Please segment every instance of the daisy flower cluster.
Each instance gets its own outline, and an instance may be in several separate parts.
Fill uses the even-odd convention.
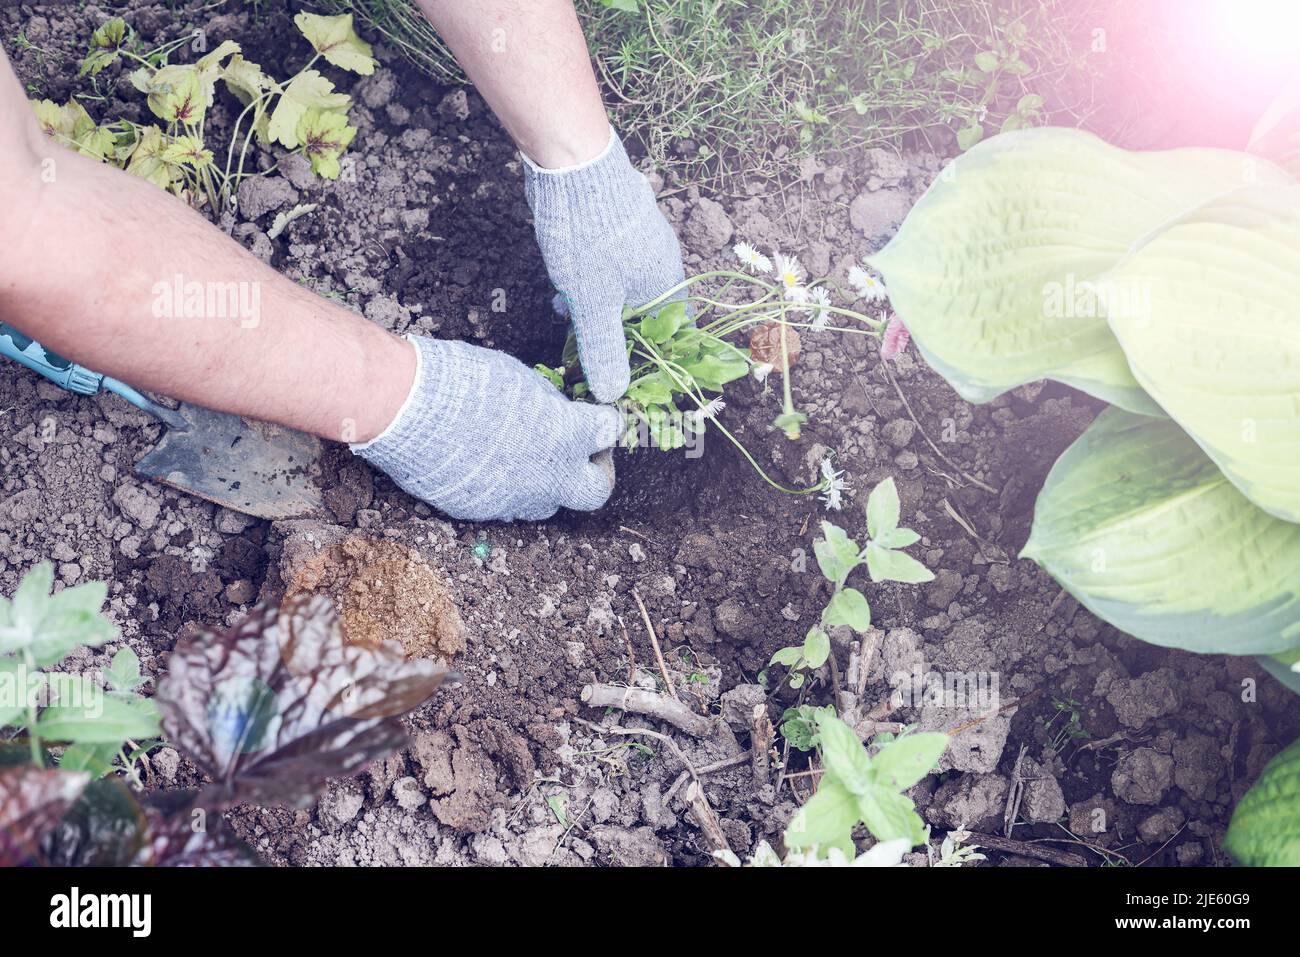
[[[784,298],[791,306],[791,311],[811,316],[811,328],[820,330],[829,326],[831,300],[828,292],[820,286],[809,287],[805,283],[804,269],[796,257],[776,252],[771,260],[750,243],[740,242],[733,247],[733,252],[744,266],[759,274],[774,274],[778,281]]]

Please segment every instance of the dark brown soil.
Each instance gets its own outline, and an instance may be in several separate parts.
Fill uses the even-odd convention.
[[[327,455],[325,482],[333,522],[257,522],[136,478],[130,467],[158,438],[158,426],[116,398],[75,398],[11,365],[0,370],[0,584],[7,593],[30,565],[52,556],[63,581],[109,580],[111,612],[153,676],[179,636],[240,618],[251,602],[297,587],[325,590],[339,598],[359,640],[396,637],[415,653],[451,654],[464,680],[414,715],[412,748],[331,789],[312,811],[242,809],[233,821],[267,861],[284,864],[704,864],[709,855],[674,786],[682,766],[663,744],[595,730],[603,720],[669,732],[671,727],[583,708],[578,695],[587,682],[655,683],[658,670],[632,592],[645,600],[678,690],[697,712],[731,714],[777,648],[800,641],[826,600],[825,585],[807,560],[823,514],[819,501],[772,491],[724,439],[710,435],[701,458],[651,451],[619,454],[619,489],[605,510],[531,526],[446,522],[338,447]],[[1024,792],[1014,839],[1046,839],[1095,863],[1224,864],[1220,843],[1233,806],[1271,755],[1297,734],[1284,691],[1247,660],[1167,651],[1136,642],[1095,619],[1017,552],[1027,536],[1036,492],[1053,460],[1093,418],[1100,405],[1058,386],[1028,387],[981,407],[967,405],[910,353],[894,364],[897,392],[867,339],[808,333],[793,378],[797,404],[812,420],[797,444],[769,428],[779,408],[779,384],[737,383],[722,419],[778,482],[805,486],[828,450],[854,489],[836,522],[861,535],[866,491],[887,475],[897,480],[906,521],[924,537],[914,550],[939,577],[926,587],[863,584],[885,638],[868,686],[873,701],[889,697],[891,676],[917,668],[994,676],[1003,709],[992,717],[961,708],[899,706],[890,718],[959,733],[942,769],[912,791],[937,840],[948,827],[1002,833],[1010,789]],[[380,44],[381,69],[371,78],[333,77],[355,97],[351,177],[331,185],[311,177],[300,161],[260,154],[263,169],[278,159],[289,186],[274,202],[322,204],[270,241],[271,210],[254,222],[231,218],[222,225],[288,275],[392,330],[459,338],[510,351],[526,361],[556,360],[564,337],[523,201],[518,157],[477,95],[435,85]],[[689,273],[729,259],[728,236],[797,253],[810,272],[843,281],[853,260],[876,248],[940,166],[934,155],[897,157],[873,151],[804,165],[783,190],[703,198],[687,185],[657,180],[666,212],[682,233]],[[85,86],[74,77],[86,35],[109,11],[53,5],[0,10],[6,49],[25,82],[58,102]],[[131,2],[127,16],[145,39],[164,40],[201,25],[211,46],[230,37],[266,66],[299,65],[286,14],[278,4],[220,9]],[[706,793],[733,848],[743,856],[761,839],[775,842],[808,789],[806,776],[756,789],[745,762],[707,775]],[[673,735],[697,767],[748,746],[745,724],[711,742]],[[94,117],[141,117],[142,99],[121,82],[105,101],[85,102]],[[769,701],[772,718],[795,701],[829,702],[829,672],[797,694],[778,690]],[[154,762],[162,780],[186,781],[194,772],[166,751]],[[81,654],[73,667],[104,666],[115,648]],[[218,134],[232,119],[225,100],[209,121]],[[988,865],[1029,861],[990,852]],[[960,476],[962,471],[997,490],[990,494]],[[835,642],[841,672],[850,649]]]

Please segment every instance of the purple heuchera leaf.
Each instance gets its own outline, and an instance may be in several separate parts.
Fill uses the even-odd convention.
[[[318,795],[328,778],[354,774],[368,763],[401,747],[407,738],[399,717],[426,701],[450,673],[446,666],[425,659],[409,660],[395,641],[371,648],[347,643],[329,598],[308,596],[288,601],[279,609],[261,606],[233,628],[205,633],[177,645],[156,694],[165,738],[186,753],[213,781],[199,797],[198,804],[211,809],[242,802],[305,807]]]
[[[56,828],[66,812],[80,796],[90,780],[90,773],[38,768],[32,765],[23,765],[0,770],[0,866],[9,867],[39,863],[40,847],[45,838]]]
[[[903,322],[897,315],[893,315],[889,320],[882,338],[880,349],[880,355],[883,361],[891,361],[897,358],[907,347],[910,341],[910,334]]]

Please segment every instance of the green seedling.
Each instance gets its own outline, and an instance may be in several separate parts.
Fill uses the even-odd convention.
[[[927,841],[927,830],[905,792],[934,770],[950,739],[942,733],[908,733],[870,749],[859,740],[856,733],[829,708],[817,712],[814,742],[824,768],[815,793],[793,817],[784,837],[787,847],[798,850],[816,849],[822,856],[833,847],[852,860],[856,852],[851,832],[861,822],[878,841],[907,840],[909,849]]]
[[[328,17],[303,12],[295,15],[295,23],[315,54],[290,78],[279,83],[259,65],[245,59],[237,42],[226,41],[191,64],[171,63],[171,57],[190,41],[189,37],[149,50],[142,50],[134,31],[120,18],[112,18],[93,32],[79,75],[94,80],[120,60],[136,65],[129,75],[130,83],[147,98],[148,107],[159,122],[142,125],[123,119],[97,124],[75,98],[62,106],[46,99],[32,104],[46,134],[82,154],[116,166],[187,199],[195,208],[210,207],[216,214],[232,205],[239,185],[246,177],[263,174],[244,172],[253,139],[265,147],[275,144],[300,152],[322,178],[337,179],[341,171],[340,158],[357,133],[348,123],[350,96],[335,91],[333,82],[314,68],[322,59],[333,66],[363,75],[373,74],[376,64],[369,45],[354,34],[351,15]],[[205,121],[219,82],[243,107],[229,133],[224,164],[218,162],[207,138]]]
[[[41,563],[24,577],[11,599],[0,598],[0,728],[11,728],[11,737],[27,738],[32,765],[45,768],[49,745],[68,745],[57,765],[68,770],[88,771],[98,778],[122,769],[135,779],[135,762],[154,745],[160,728],[158,711],[152,701],[137,694],[142,681],[138,657],[127,647],[118,652],[105,676],[105,688],[86,677],[51,670],[78,647],[94,648],[115,639],[118,629],[100,610],[106,597],[106,585],[96,582],[65,589],[52,596],[53,572],[51,564]]]
[[[734,251],[748,271],[718,270],[692,276],[645,305],[624,310],[624,330],[631,367],[631,383],[620,405],[626,420],[622,444],[627,448],[653,447],[670,452],[692,444],[711,427],[724,435],[771,486],[792,494],[824,493],[828,507],[838,508],[843,484],[836,471],[824,465],[821,479],[812,487],[791,490],[771,479],[751,454],[718,417],[727,405],[722,395],[727,386],[748,375],[764,384],[773,373],[782,378],[781,407],[772,424],[794,442],[809,418],[793,404],[790,375],[800,350],[800,335],[830,331],[881,338],[887,326],[886,319],[834,304],[826,282],[806,282],[798,260],[778,253],[771,260],[747,243],[738,243]],[[581,376],[576,341],[571,334],[560,366],[537,365],[536,370],[576,400],[589,396]],[[875,304],[884,302],[884,285],[855,266],[847,300]]]
[[[822,521],[822,536],[813,544],[819,570],[832,587],[832,595],[822,612],[819,623],[809,630],[802,645],[778,649],[768,664],[784,664],[789,670],[789,685],[798,689],[804,682],[804,673],[820,667],[831,653],[828,629],[844,625],[861,634],[871,628],[871,613],[868,601],[861,591],[845,584],[853,571],[865,563],[872,582],[924,583],[933,580],[933,573],[902,550],[919,541],[919,535],[911,529],[900,527],[900,503],[893,477],[881,481],[869,494],[866,511],[869,540],[865,547],[860,547],[842,528],[827,521]]]

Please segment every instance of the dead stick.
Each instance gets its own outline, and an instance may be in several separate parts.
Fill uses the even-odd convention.
[[[684,795],[684,800],[711,851],[731,852],[731,848],[719,821],[708,801],[701,784],[697,779],[688,785]]]
[[[680,700],[670,676],[660,647],[655,629],[652,623],[646,607],[635,587],[632,593],[647,629],[654,652],[668,691],[674,699]]]
[[[1080,855],[1043,846],[1033,842],[1018,841],[987,834],[971,832],[969,837],[963,843],[976,845],[996,851],[1034,858],[1067,867],[1088,867],[1088,860]]]
[[[766,703],[760,703],[755,705],[751,713],[750,725],[751,729],[751,766],[754,783],[761,788],[769,783],[771,768],[770,749],[775,736],[775,731],[767,711]]]
[[[696,737],[709,737],[713,732],[713,724],[710,720],[691,711],[681,702],[655,692],[609,685],[596,684],[585,686],[581,693],[581,700],[592,708],[611,707],[664,721]]]
[[[745,751],[740,754],[700,767],[694,772],[697,777],[736,765],[750,759],[750,751]],[[667,804],[691,775],[691,771],[683,771],[663,795],[663,803]]]

